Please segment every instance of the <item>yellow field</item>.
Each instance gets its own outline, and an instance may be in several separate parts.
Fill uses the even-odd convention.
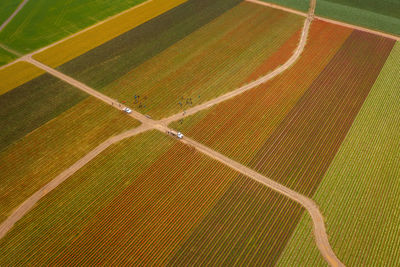
[[[33,56],[37,60],[52,67],[57,67],[86,52],[136,27],[173,8],[187,1],[188,0],[151,0],[111,19],[105,23],[99,25],[92,28],[43,51]]]
[[[27,82],[39,76],[44,73],[44,71],[26,62],[17,62],[1,70],[0,71],[0,95],[1,95]]]

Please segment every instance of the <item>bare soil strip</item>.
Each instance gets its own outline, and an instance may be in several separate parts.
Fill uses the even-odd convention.
[[[316,19],[342,26],[366,32],[392,39],[398,41],[400,41],[400,37],[398,36],[382,32],[366,28],[360,26],[354,25],[339,21],[334,20],[319,16],[315,16]],[[309,14],[300,11],[285,7],[279,5],[261,1],[257,0],[245,0],[245,1],[260,5],[282,10],[302,16],[307,17],[308,15]]]
[[[315,202],[308,198],[228,158],[190,139],[185,137],[182,142],[197,149],[201,152],[223,163],[241,173],[257,181],[282,194],[304,206],[311,215],[314,225],[314,234],[317,245],[321,253],[328,263],[333,266],[344,266],[334,253],[329,243],[324,223],[323,217]],[[172,131],[166,125],[170,122],[182,118],[181,114],[173,116],[160,121],[154,121],[141,114],[132,110],[131,116],[143,123],[140,127],[109,139],[100,145],[61,174],[29,198],[16,209],[0,226],[0,240],[12,228],[14,224],[26,214],[43,197],[111,145],[120,141],[151,129],[156,129],[163,132]],[[233,97],[253,88],[269,80],[283,72],[293,64],[299,58],[306,44],[309,28],[314,15],[315,3],[316,0],[311,0],[309,15],[305,23],[299,44],[292,57],[283,65],[267,75],[245,86],[231,92],[218,98],[205,103],[190,110],[190,115]],[[82,83],[47,66],[35,60],[30,56],[25,56],[22,59],[44,70],[49,73],[111,105],[120,110],[124,108],[121,104]]]
[[[29,0],[24,0],[17,8],[12,14],[0,27],[0,33],[11,21],[19,12],[26,4]]]

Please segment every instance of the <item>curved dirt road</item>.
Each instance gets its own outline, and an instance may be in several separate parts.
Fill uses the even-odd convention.
[[[159,121],[162,125],[167,125],[172,122],[194,114],[200,111],[211,107],[222,102],[232,98],[256,87],[272,79],[285,71],[293,65],[297,60],[300,56],[304,50],[307,40],[310,26],[314,16],[315,6],[316,0],[311,0],[309,14],[306,20],[305,20],[301,36],[297,47],[292,56],[284,64],[280,66],[276,69],[269,73],[252,82],[234,90],[202,104],[196,106],[190,109],[186,110],[185,115],[181,113],[170,116]]]
[[[210,157],[215,159],[235,170],[261,183],[275,191],[282,194],[305,207],[311,216],[314,225],[313,230],[316,243],[322,255],[331,266],[344,266],[336,256],[330,246],[324,223],[323,217],[316,203],[310,199],[242,165],[195,141],[185,137],[181,141],[186,144],[191,146]],[[181,114],[174,115],[168,118],[158,121],[154,121],[133,110],[131,116],[143,123],[141,126],[109,139],[100,145],[59,175],[53,180],[39,190],[19,206],[4,222],[0,224],[0,240],[12,228],[14,224],[33,208],[36,203],[43,197],[50,192],[111,145],[125,139],[152,129],[156,129],[163,132],[172,131],[166,125],[170,122],[182,118]],[[315,0],[311,0],[309,15],[305,23],[299,44],[291,58],[284,64],[272,72],[249,84],[235,90],[227,94],[188,110],[186,116],[190,115],[233,97],[253,88],[269,80],[283,72],[293,64],[299,57],[304,49],[307,39],[309,28],[314,15],[315,4]],[[68,83],[109,104],[118,109],[122,109],[121,105],[114,105],[114,100],[106,96],[82,83],[43,64],[28,56],[23,59]]]
[[[144,132],[149,130],[153,127],[143,124],[138,127],[134,129],[128,131],[116,136],[110,138],[98,146],[74,164],[64,171],[51,181],[27,199],[13,211],[13,212],[5,221],[1,223],[0,228],[0,239],[3,238],[6,234],[14,225],[19,220],[32,209],[37,202],[46,195],[62,183],[89,162],[106,149],[113,144],[120,142],[122,140]]]

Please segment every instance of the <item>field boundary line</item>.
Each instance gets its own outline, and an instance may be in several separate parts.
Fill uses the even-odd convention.
[[[53,47],[59,44],[77,36],[103,24],[107,23],[109,21],[125,14],[135,9],[140,7],[153,1],[154,0],[148,0],[142,3],[141,3],[119,13],[107,18],[106,19],[99,22],[68,36],[62,39],[51,44],[41,48],[28,54],[25,55],[27,56],[32,56],[45,50]],[[0,70],[9,66],[19,61],[24,61],[24,59],[23,58],[19,58],[3,66],[0,66]]]
[[[362,31],[381,36],[398,41],[400,41],[400,36],[392,35],[394,34],[387,33],[372,29],[366,28],[361,26],[348,23],[337,20],[331,19],[326,17],[315,15],[315,19],[316,19],[337,25]],[[261,0],[246,0],[244,1],[248,2],[269,7],[277,9],[296,14],[302,16],[306,17],[307,13],[290,8],[273,3],[260,1]]]
[[[0,27],[0,33],[12,20],[20,11],[26,4],[29,0],[23,0],[18,6],[15,11],[11,14],[11,16],[7,18],[5,22],[4,21]]]

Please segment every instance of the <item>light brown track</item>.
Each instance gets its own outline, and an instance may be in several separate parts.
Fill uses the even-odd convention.
[[[185,137],[179,141],[195,148],[202,153],[217,160],[235,170],[261,183],[275,191],[282,194],[303,206],[311,216],[313,223],[313,231],[316,243],[322,255],[331,266],[344,266],[336,256],[331,247],[327,235],[323,217],[318,207],[314,201],[284,186],[209,148],[189,138]],[[173,131],[166,126],[170,122],[182,118],[181,113],[159,121],[152,120],[140,113],[133,111],[129,115],[143,123],[137,128],[111,138],[101,144],[34,194],[20,205],[5,221],[0,224],[0,239],[3,238],[16,222],[32,209],[37,202],[93,159],[103,151],[113,144],[125,139],[152,129],[156,129],[162,132]],[[303,31],[298,45],[292,57],[284,64],[272,72],[251,83],[215,99],[188,110],[186,116],[190,115],[238,95],[259,85],[269,80],[278,75],[294,64],[301,54],[304,49],[307,39],[309,29],[314,13],[316,0],[311,0],[310,8],[308,16],[304,24]],[[120,110],[124,107],[109,97],[70,77],[54,69],[35,60],[30,56],[26,56],[21,59],[26,61],[44,70],[50,74],[70,84]]]
[[[18,6],[14,12],[10,15],[11,16],[7,18],[7,20],[2,23],[0,27],[0,33],[11,21],[19,12],[26,4],[29,0],[23,0]]]

